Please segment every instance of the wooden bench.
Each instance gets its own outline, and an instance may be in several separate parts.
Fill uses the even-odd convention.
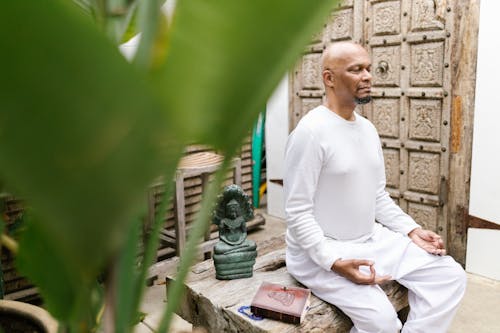
[[[268,319],[258,321],[252,320],[237,311],[242,306],[249,305],[255,293],[261,282],[265,281],[287,285],[300,285],[286,272],[285,259],[285,246],[284,235],[257,244],[258,255],[254,269],[254,274],[252,278],[225,281],[215,279],[215,269],[211,258],[193,266],[185,283],[186,287],[186,292],[181,304],[178,314],[196,327],[203,327],[209,332],[217,333],[226,332],[243,332],[247,333],[262,332],[277,332],[281,333],[304,332],[348,332],[352,325],[351,320],[338,309],[314,296],[311,300],[311,304],[304,321],[301,325],[294,325]],[[381,286],[398,312],[407,308],[407,290],[396,282],[392,281]],[[164,274],[167,284],[175,278],[175,269],[171,268]]]

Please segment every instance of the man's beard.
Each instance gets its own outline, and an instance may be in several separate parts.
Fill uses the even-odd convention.
[[[371,100],[372,99],[371,96],[366,96],[368,97],[360,97],[362,98],[355,97],[355,103],[359,105],[363,105],[369,103]]]

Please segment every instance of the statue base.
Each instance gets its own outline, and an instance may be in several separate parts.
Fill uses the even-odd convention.
[[[257,256],[257,252],[254,248],[250,250],[230,253],[220,254],[214,254],[213,258],[216,272],[216,278],[220,280],[228,280],[252,277],[253,275],[253,267],[255,263],[255,259]]]

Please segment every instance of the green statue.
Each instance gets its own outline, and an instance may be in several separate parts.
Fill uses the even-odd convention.
[[[256,245],[254,241],[247,239],[247,235],[246,222],[253,218],[253,209],[249,201],[249,197],[245,193],[239,186],[233,184],[225,187],[224,191],[219,197],[217,205],[213,215],[213,223],[217,225],[219,229],[219,240],[214,247],[214,256],[213,256],[216,272],[216,278],[222,280],[227,280],[252,277],[253,273],[253,268],[257,254]]]

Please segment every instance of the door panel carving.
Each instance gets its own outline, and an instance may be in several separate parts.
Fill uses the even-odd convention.
[[[322,39],[323,35],[321,31],[313,35],[311,39],[311,43],[315,44],[317,43],[321,43],[322,41]]]
[[[409,174],[408,187],[410,190],[419,191],[432,194],[438,194],[439,188],[439,169],[440,157],[438,154],[414,152],[410,152],[409,157]]]
[[[353,12],[352,7],[348,9],[340,10],[336,13],[332,13],[332,18],[331,23],[328,24],[326,30],[329,37],[331,41],[349,39],[351,38],[353,31]]]
[[[442,16],[439,16],[437,12],[438,8],[436,0],[413,0],[412,3],[412,14],[411,25],[412,31],[434,30],[439,29],[439,30],[444,29],[444,20]]]
[[[399,154],[400,154],[399,150],[395,149],[383,149],[384,160],[385,164],[386,176],[386,182],[387,186],[395,188],[399,188],[399,180],[400,172],[399,168],[400,162]]]
[[[322,87],[320,67],[320,62],[321,54],[317,53],[315,53],[304,56],[302,62],[302,75],[303,80],[302,89],[321,89]]]
[[[399,117],[400,103],[399,99],[393,98],[390,99],[374,98],[372,102],[373,116],[373,122],[378,131],[379,135],[383,137],[398,138],[399,136]]]
[[[438,226],[437,225],[439,212],[437,207],[434,207],[417,203],[410,202],[408,208],[408,213],[414,218],[416,222],[420,224],[423,228],[433,230],[437,230]]]
[[[412,45],[411,50],[412,69],[411,74],[411,85],[416,86],[442,86],[443,82],[443,70],[444,46],[442,42],[438,42],[436,43],[418,44]]]
[[[373,35],[400,34],[401,19],[400,21],[400,1],[393,1],[387,2],[377,3],[373,5]]]
[[[441,137],[440,135],[441,121],[441,100],[433,99],[410,99],[410,116],[409,137],[410,139],[425,140],[439,142]]]

